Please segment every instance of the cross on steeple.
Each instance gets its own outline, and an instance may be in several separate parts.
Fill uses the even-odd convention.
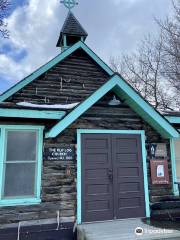
[[[61,51],[63,51],[80,41],[85,42],[86,39],[88,35],[87,33],[79,22],[74,15],[71,10],[73,8],[78,4],[76,0],[61,0],[63,1],[59,1],[64,4],[65,7],[69,9],[69,11],[66,19],[60,32],[60,35],[56,46],[61,48]]]
[[[78,1],[77,3],[76,0],[64,0],[60,2],[63,3],[65,7],[69,9],[69,12],[73,7],[74,9],[75,5],[78,5]]]

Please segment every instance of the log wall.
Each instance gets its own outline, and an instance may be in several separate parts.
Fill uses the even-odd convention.
[[[39,77],[9,98],[5,101],[14,103],[21,102],[29,102],[37,104],[68,104],[76,102],[80,102],[90,95],[96,90],[104,83],[106,82],[109,77],[109,75],[104,71],[82,50],[77,50],[66,58],[66,59],[56,65],[44,74]]]
[[[30,206],[5,207],[0,209],[0,224],[5,223],[10,223],[15,222],[41,219],[56,218],[58,210],[62,221],[74,221],[76,214],[76,159],[70,162],[52,161],[48,161],[45,157],[43,160],[42,187],[42,203],[38,205]],[[44,139],[44,147],[56,147],[63,144],[69,146],[69,145],[76,146],[77,142],[77,137],[76,133],[77,129],[106,129],[121,130],[125,129],[132,130],[145,130],[146,136],[146,146],[148,155],[149,155],[149,144],[158,142],[167,143],[168,148],[169,173],[171,178],[171,169],[169,145],[169,141],[164,139],[153,129],[146,123],[131,109],[126,104],[116,107],[112,107],[108,106],[108,101],[112,98],[113,94],[109,93],[101,100],[91,108],[56,138],[52,139]],[[151,185],[149,161],[151,159],[147,156],[148,173],[149,183],[149,192],[151,201],[156,201],[159,197],[172,195],[172,183],[169,185]],[[67,176],[66,173],[67,165],[71,170],[71,176]],[[48,129],[50,124],[45,124]]]

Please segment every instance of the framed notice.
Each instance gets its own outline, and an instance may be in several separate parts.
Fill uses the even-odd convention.
[[[151,174],[152,184],[169,184],[169,176],[168,165],[168,161],[166,160],[161,160],[155,159],[150,161],[151,169]]]
[[[60,147],[49,147],[45,148],[44,155],[45,160],[50,161],[73,161],[75,158],[75,148],[71,146],[64,146]]]

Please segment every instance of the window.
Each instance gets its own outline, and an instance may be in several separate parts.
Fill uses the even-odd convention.
[[[23,126],[2,126],[1,124],[0,128],[1,132],[0,139],[0,152],[2,153],[0,156],[0,205],[7,206],[22,204],[36,203],[40,202],[40,192],[41,178],[42,156],[42,147],[43,131],[43,127]]]
[[[180,139],[176,140],[174,140],[175,154],[176,164],[176,168],[177,180],[180,181]]]

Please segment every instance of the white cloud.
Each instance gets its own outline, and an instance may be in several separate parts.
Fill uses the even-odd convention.
[[[17,8],[7,20],[8,22],[8,26],[11,35],[9,40],[3,40],[1,44],[8,43],[14,48],[14,52],[19,50],[25,49],[27,53],[27,56],[19,62],[13,60],[12,56],[1,54],[0,57],[0,74],[7,76],[13,83],[29,74],[38,67],[43,64],[56,55],[60,52],[60,49],[56,49],[55,47],[58,36],[60,30],[60,26],[64,20],[64,16],[61,17],[60,13],[61,13],[59,1],[57,0],[30,0],[28,4]]]
[[[117,56],[124,52],[127,52],[133,50],[144,35],[150,31],[156,31],[156,27],[153,21],[153,14],[161,18],[163,16],[167,14],[169,0],[118,0],[106,1],[102,0],[94,1],[85,1],[81,0],[79,6],[74,9],[75,14],[89,34],[87,42],[90,47],[108,62],[110,56]],[[64,6],[60,5],[60,0],[28,0],[29,3],[23,6],[16,8],[9,18],[7,20],[9,29],[11,34],[9,40],[2,39],[0,43],[0,49],[3,44],[10,44],[14,51],[10,54],[0,54],[0,81],[6,76],[10,84],[14,83],[29,74],[37,68],[58,54],[61,51],[55,47],[59,34],[60,29],[63,23],[67,13]],[[18,63],[12,55],[21,51],[23,48],[28,54],[20,61]]]
[[[132,4],[136,3],[142,0],[113,0],[114,4],[118,5],[122,3],[131,4]]]

